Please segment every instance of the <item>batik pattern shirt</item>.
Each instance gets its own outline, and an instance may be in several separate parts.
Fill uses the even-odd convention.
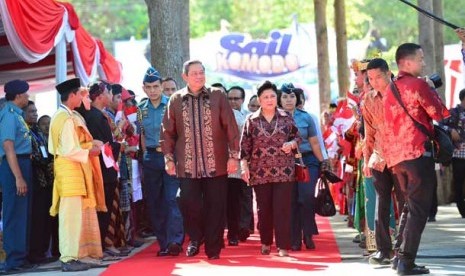
[[[248,117],[243,129],[241,139],[241,159],[247,160],[249,164],[250,180],[250,185],[258,185],[271,183],[294,182],[295,178],[294,165],[295,167],[294,152],[284,153],[281,149],[285,142],[294,141],[300,143],[301,139],[298,133],[298,129],[292,117],[283,110],[277,109],[274,118],[269,123],[261,114],[261,108]]]
[[[163,119],[160,143],[166,160],[175,159],[177,176],[183,178],[206,178],[227,175],[227,162],[229,158],[238,158],[239,152],[239,132],[232,109],[225,94],[220,91],[203,88],[198,95],[194,95],[187,87],[175,93],[170,97]]]
[[[36,188],[41,187],[41,188],[50,187],[53,185],[53,174],[54,176],[53,167],[53,156],[50,154],[48,154],[48,142],[45,137],[42,133],[36,126],[31,127],[32,149],[31,159],[33,167],[34,185],[36,185]]]
[[[422,156],[425,152],[425,143],[428,138],[423,132],[418,129],[399,103],[388,85],[384,98],[385,122],[384,142],[383,151],[388,167],[392,167],[403,161],[416,159]],[[440,99],[436,91],[431,88],[424,79],[418,78],[401,70],[399,74],[394,82],[400,94],[402,100],[409,113],[416,121],[425,126],[429,133],[433,134],[433,127],[432,120],[439,121],[449,116],[449,112]]]
[[[460,141],[454,143],[456,149],[454,150],[453,157],[458,158],[465,159],[465,108],[458,104],[456,107],[451,109],[450,112],[451,116],[448,118],[442,121],[440,125],[447,131],[450,132],[453,128],[459,133],[460,137]]]
[[[362,113],[364,121],[365,140],[363,148],[363,154],[365,165],[371,168],[381,172],[386,168],[386,162],[383,156],[382,150],[384,125],[384,113],[383,98],[381,93],[375,90],[366,93],[363,103]]]

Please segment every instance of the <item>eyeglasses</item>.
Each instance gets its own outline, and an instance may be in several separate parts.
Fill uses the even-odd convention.
[[[227,98],[231,101],[238,101],[243,99],[240,97],[229,97]]]
[[[261,105],[257,105],[249,104],[249,107],[255,108],[259,108],[260,106]]]

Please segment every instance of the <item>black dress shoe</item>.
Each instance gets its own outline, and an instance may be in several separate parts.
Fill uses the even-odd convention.
[[[245,242],[250,235],[250,230],[245,228],[242,228],[239,230],[238,237],[241,242]]]
[[[63,272],[64,272],[85,271],[89,269],[89,265],[86,264],[81,262],[78,260],[71,260],[73,261],[63,262],[61,263],[62,271]]]
[[[140,237],[145,238],[151,238],[155,237],[155,236],[154,232],[150,231],[144,231],[140,233]]]
[[[176,243],[171,243],[168,248],[169,254],[169,255],[174,256],[178,256],[182,250],[182,249],[181,245],[180,245]]]
[[[38,264],[34,264],[29,262],[26,262],[21,265],[7,270],[5,271],[8,273],[15,273],[26,272],[31,271],[38,267]]]
[[[133,248],[130,248],[127,247],[123,248],[119,248],[120,254],[124,256],[122,257],[127,256],[131,253]]]
[[[411,268],[403,270],[398,268],[401,266],[398,266],[397,273],[399,275],[416,275],[429,274],[430,272],[428,268],[420,266],[415,265]]]
[[[291,251],[301,251],[301,245],[294,245],[292,246],[291,247]]]
[[[218,254],[214,254],[216,255],[208,256],[208,260],[215,260],[220,258]]]
[[[188,257],[192,257],[198,254],[199,252],[199,243],[196,241],[190,241],[188,246],[187,247],[186,252],[186,256]]]
[[[305,236],[304,241],[306,248],[307,249],[312,250],[310,249],[314,249],[316,248],[314,242],[312,238],[312,236]]]
[[[394,256],[391,260],[391,267],[393,270],[397,270],[398,265],[399,261],[399,260],[398,256]],[[420,266],[416,264],[413,265],[415,266],[419,266],[417,267],[425,268],[425,266]]]
[[[144,243],[143,241],[137,240],[131,240],[133,241],[129,242],[129,246],[130,245],[136,248],[141,247]]]
[[[170,254],[168,249],[162,249],[157,252],[157,257],[162,257],[169,256]]]
[[[228,245],[231,246],[238,246],[239,243],[237,239],[232,239],[228,241]]]
[[[384,252],[379,251],[369,257],[369,263],[375,265],[387,265],[391,264],[391,261],[389,257],[389,254],[384,253]]]
[[[397,270],[397,274],[400,275],[415,275],[428,274],[431,272],[427,268],[423,266],[419,266],[413,263],[407,263],[401,260],[398,261]]]

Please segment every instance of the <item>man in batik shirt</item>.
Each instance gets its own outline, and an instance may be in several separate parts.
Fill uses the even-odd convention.
[[[418,266],[414,263],[420,242],[421,236],[425,226],[430,208],[436,179],[435,166],[432,154],[432,149],[424,146],[430,143],[428,137],[417,127],[412,119],[426,127],[429,132],[434,133],[432,120],[439,121],[449,116],[449,112],[442,103],[431,81],[421,77],[424,66],[424,54],[421,46],[413,43],[406,43],[399,46],[396,52],[396,60],[399,70],[398,75],[393,82],[399,93],[402,101],[407,110],[405,111],[394,94],[395,92],[393,86],[388,87],[384,100],[385,120],[384,144],[383,151],[388,167],[392,168],[402,189],[406,203],[402,216],[400,228],[405,227],[403,234],[403,241],[400,247],[397,257],[393,262],[393,268],[397,269],[398,274],[404,275],[423,274],[430,273],[427,268]],[[413,117],[411,118],[406,111]]]

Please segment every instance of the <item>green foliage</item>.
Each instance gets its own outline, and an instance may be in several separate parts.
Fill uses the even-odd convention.
[[[362,14],[362,18],[353,22],[356,26],[364,26],[360,29],[348,29],[348,35],[349,39],[361,39],[368,32],[370,28],[378,30],[382,37],[386,38],[390,46],[394,45],[398,45],[404,42],[411,41],[409,42],[417,41],[418,31],[417,23],[418,19],[416,11],[397,0],[382,1],[364,0],[366,1],[348,0],[346,1],[351,4],[348,6],[347,13],[348,15],[354,12]],[[389,4],[385,2],[390,2]]]
[[[418,12],[411,7],[397,0],[389,0],[385,1],[373,0],[346,0],[347,27],[349,39],[360,38],[367,32],[370,26],[379,30],[382,36],[388,40],[390,46],[395,46],[407,41],[414,42],[418,42]],[[465,22],[459,2],[454,0],[443,0],[443,18],[459,26],[465,26]],[[452,28],[444,27],[444,43],[449,44],[459,42]],[[414,4],[418,3],[414,0],[410,0]]]
[[[191,37],[198,37],[202,36],[209,31],[216,31],[220,29],[220,19],[226,19],[230,24],[229,31],[249,33],[255,38],[265,38],[272,29],[288,28],[292,20],[292,15],[296,14],[301,22],[313,22],[313,5],[312,1],[304,0],[261,0],[247,1],[219,0],[215,1],[209,0],[190,0],[191,7],[190,20]]]
[[[220,22],[222,18],[229,21],[232,15],[231,10],[234,5],[234,0],[202,1],[190,1],[190,37],[199,37],[203,36],[206,32],[216,31],[220,29]]]
[[[139,39],[147,37],[149,23],[146,4],[143,0],[114,0],[110,1],[106,0],[69,0],[73,5],[80,19],[81,23],[91,35],[102,40],[107,47],[111,47],[114,40],[126,40],[132,37]]]
[[[301,23],[312,23],[314,19],[313,1],[307,0],[256,0],[252,1],[240,0],[190,0],[190,33],[193,38],[202,36],[209,32],[220,30],[220,22],[222,18],[230,22],[229,31],[249,33],[255,38],[266,38],[271,30],[289,27],[294,13]],[[395,46],[407,41],[418,41],[418,14],[414,9],[397,0],[345,0],[347,29],[348,39],[364,39],[371,29],[376,29],[380,31],[382,37],[386,38],[390,47]],[[113,40],[125,40],[133,36],[138,39],[147,37],[149,22],[145,0],[67,0],[73,4],[83,26],[93,35],[101,39],[109,47]],[[460,26],[465,26],[459,2],[455,0],[443,0],[445,19]],[[328,26],[334,26],[334,0],[328,0],[327,7]],[[453,30],[445,28],[444,34],[445,44],[457,43],[457,38]],[[416,0],[409,0],[416,4]]]
[[[463,4],[463,2],[454,0],[443,0],[444,18],[445,20],[461,27],[465,27],[465,19],[463,15],[463,11],[461,5],[459,4]],[[455,33],[451,28],[445,27],[444,30],[444,38],[445,44],[449,44],[458,43],[459,41]]]

